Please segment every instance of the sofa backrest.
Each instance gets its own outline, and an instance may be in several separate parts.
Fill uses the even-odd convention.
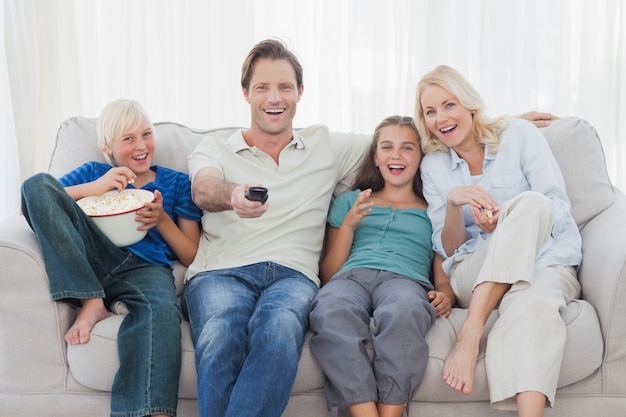
[[[612,204],[615,198],[615,193],[607,172],[604,152],[598,135],[594,128],[586,121],[576,117],[565,117],[553,121],[548,127],[541,129],[548,141],[564,176],[568,195],[572,203],[572,211],[577,224],[581,227],[589,220]],[[49,172],[57,178],[85,162],[94,160],[104,162],[104,158],[97,145],[96,119],[73,117],[64,121],[58,130],[56,143],[49,167]],[[187,156],[206,135],[225,137],[242,128],[221,128],[204,130],[192,129],[180,124],[168,122],[155,123],[155,152],[154,163],[188,173]]]

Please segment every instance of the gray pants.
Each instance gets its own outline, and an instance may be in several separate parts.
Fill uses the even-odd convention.
[[[423,378],[428,358],[428,347],[424,338],[435,320],[435,309],[428,300],[427,293],[433,286],[398,274],[365,268],[358,268],[334,278],[320,290],[313,301],[310,322],[314,334],[310,343],[311,349],[325,376],[325,389],[329,411],[335,408],[344,409],[353,405],[371,401],[394,405],[407,403],[415,393]],[[370,339],[374,353],[371,361],[365,347]],[[372,318],[373,328],[369,325]]]

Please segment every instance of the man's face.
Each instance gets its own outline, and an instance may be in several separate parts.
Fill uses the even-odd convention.
[[[258,129],[266,134],[277,135],[292,130],[292,122],[296,112],[297,104],[301,97],[303,90],[303,86],[297,87],[295,71],[289,62],[283,59],[277,60],[272,60],[268,58],[261,58],[254,63],[254,68],[248,89],[243,90],[244,96],[251,106],[252,130]]]

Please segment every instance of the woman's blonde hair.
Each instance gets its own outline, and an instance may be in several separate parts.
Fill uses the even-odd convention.
[[[446,152],[450,149],[434,135],[427,126],[421,101],[421,97],[425,88],[431,85],[438,85],[456,98],[462,106],[471,111],[473,115],[472,131],[481,143],[490,146],[493,153],[499,151],[500,135],[507,125],[509,117],[503,116],[496,118],[489,118],[485,113],[485,106],[480,95],[470,83],[454,68],[444,65],[440,65],[423,76],[418,85],[416,97],[415,116],[416,125],[420,134],[423,153],[440,152]]]
[[[97,122],[97,130],[98,146],[103,153],[106,160],[111,166],[116,166],[117,164],[112,157],[111,148],[113,141],[122,139],[124,134],[130,131],[137,129],[145,120],[153,129],[153,125],[149,116],[143,107],[136,101],[125,99],[119,99],[110,103],[104,107]]]

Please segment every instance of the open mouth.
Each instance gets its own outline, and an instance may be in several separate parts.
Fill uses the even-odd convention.
[[[458,125],[451,125],[453,126],[448,126],[439,130],[443,134],[447,134],[454,130],[457,126]]]
[[[388,165],[388,167],[389,171],[393,174],[399,174],[403,172],[405,170],[406,166],[402,165],[398,165],[394,164],[395,165]]]
[[[148,153],[144,153],[144,154],[132,156],[131,158],[134,160],[138,161],[142,161],[146,159],[148,157]]]
[[[272,115],[278,115],[284,113],[285,109],[283,108],[276,108],[274,109],[266,109],[263,111],[267,114]]]

